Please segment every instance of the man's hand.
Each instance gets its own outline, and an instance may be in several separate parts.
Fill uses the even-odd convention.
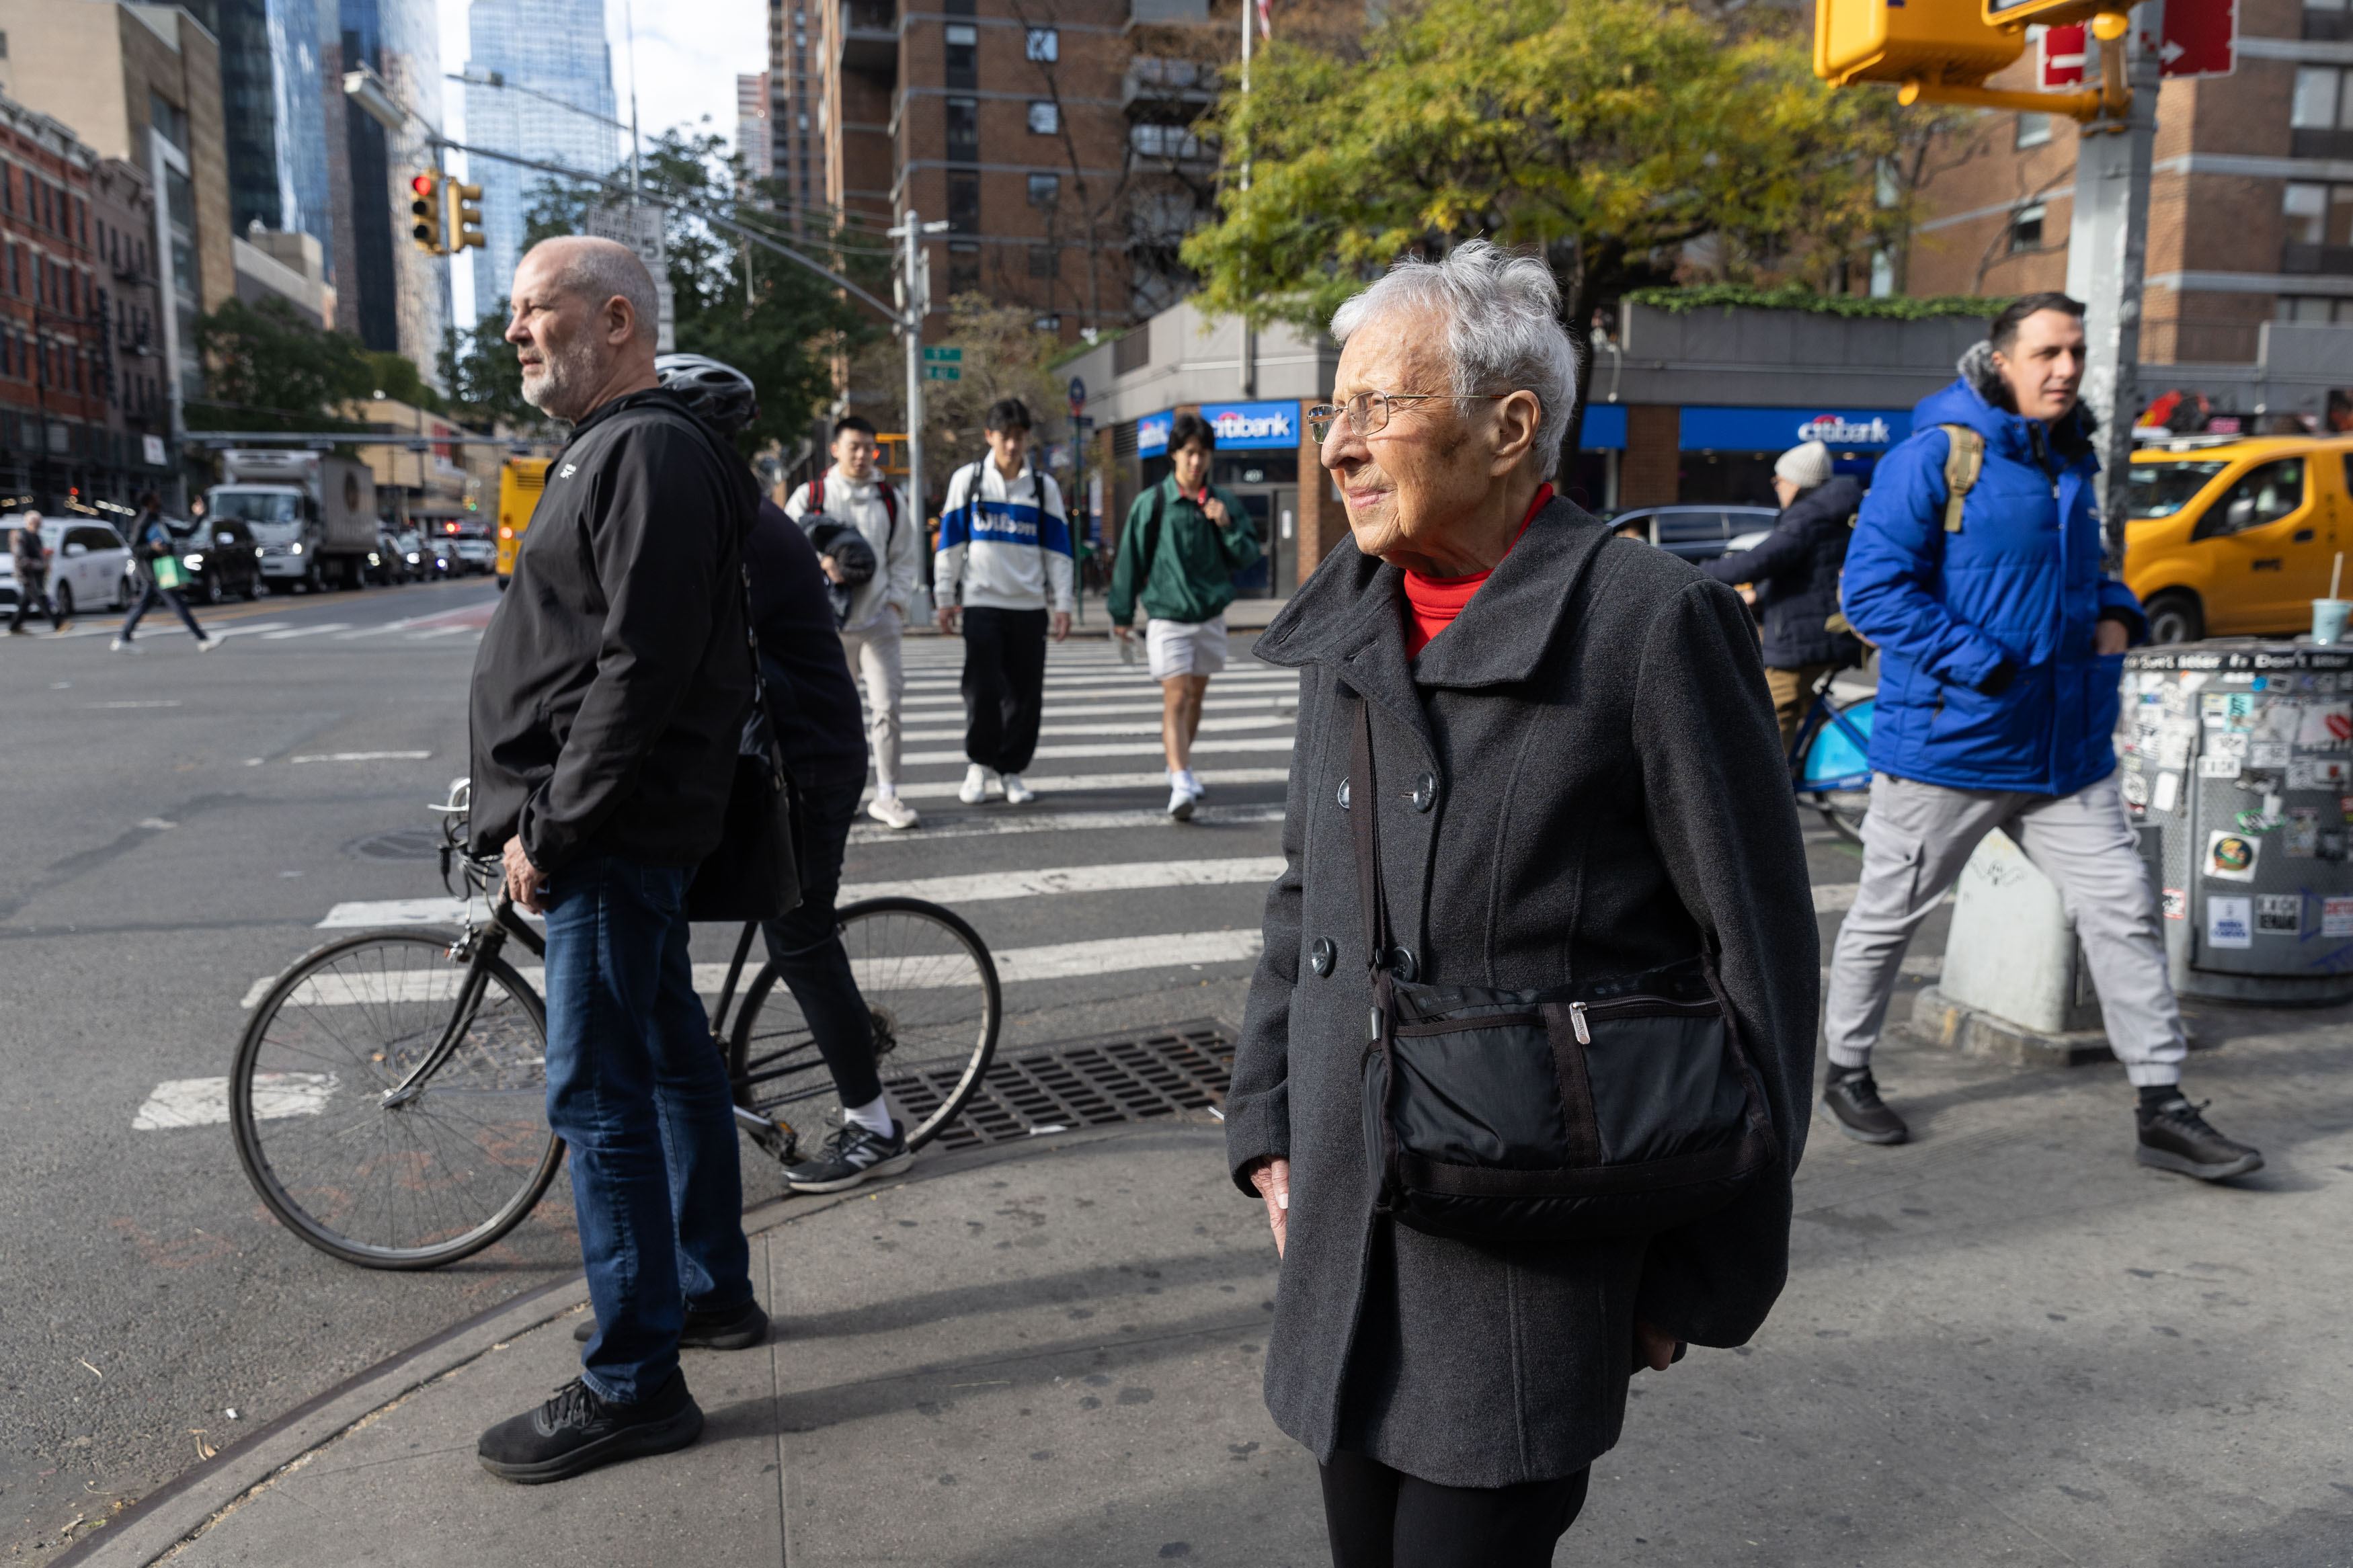
[[[539,897],[544,887],[543,876],[529,859],[519,835],[511,838],[504,847],[502,854],[505,875],[504,888],[508,895],[516,905],[531,912],[543,912]]]
[[[1221,527],[1225,526],[1229,519],[1229,511],[1221,500],[1212,496],[1206,502],[1202,509],[1206,516],[1214,523]]]
[[[819,556],[821,568],[829,581],[838,585],[845,581],[845,574],[835,557],[829,554]]]
[[[940,632],[944,635],[955,636],[957,632],[957,606],[950,604],[940,605],[937,610],[937,621]]]
[[[1683,1345],[1673,1334],[1645,1321],[1637,1319],[1635,1326],[1636,1345],[1641,1362],[1651,1370],[1661,1372],[1667,1370]]]
[[[1291,1171],[1287,1157],[1266,1157],[1254,1163],[1246,1173],[1266,1205],[1269,1224],[1280,1258],[1283,1253],[1287,1239],[1287,1213],[1290,1198]]]
[[[1070,611],[1054,611],[1051,617],[1050,637],[1057,643],[1066,639],[1069,635],[1072,617]]]
[[[1133,627],[1129,626],[1114,626],[1112,630],[1118,641],[1124,643],[1132,640],[1134,634]]]
[[[2122,621],[2113,618],[2103,618],[2097,624],[2095,634],[2095,653],[2101,656],[2121,655],[2127,650],[2130,638],[2129,629]]]
[[[885,608],[893,614],[902,625],[905,621],[907,613],[906,606],[895,601],[886,601]]]

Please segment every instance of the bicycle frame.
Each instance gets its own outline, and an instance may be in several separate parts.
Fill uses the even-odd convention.
[[[1810,780],[1803,776],[1804,762],[1823,728],[1834,726],[1859,752],[1868,757],[1869,739],[1845,717],[1844,710],[1831,701],[1830,692],[1838,672],[1834,669],[1819,679],[1813,689],[1814,700],[1786,758],[1795,793],[1803,794],[1867,787],[1871,778],[1870,769],[1831,779]]]

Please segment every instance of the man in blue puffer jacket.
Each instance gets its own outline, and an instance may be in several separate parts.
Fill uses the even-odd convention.
[[[1881,461],[1845,560],[1842,602],[1850,624],[1880,647],[1882,675],[1871,747],[1874,778],[1861,885],[1836,943],[1824,1016],[1831,1061],[1821,1112],[1864,1142],[1901,1143],[1908,1130],[1879,1095],[1869,1067],[1907,942],[1988,832],[2004,829],[2060,889],[2100,995],[2111,1046],[2137,1089],[2139,1161],[2210,1181],[2260,1169],[2262,1155],[2217,1133],[2179,1089],[2186,1037],[2167,975],[2158,910],[2119,790],[2112,745],[2124,649],[2147,630],[2136,596],[2102,569],[2091,415],[2077,403],[2084,362],[2083,305],[2061,293],[2019,300],[1960,363],[1960,379],[1916,405],[1913,436]]]

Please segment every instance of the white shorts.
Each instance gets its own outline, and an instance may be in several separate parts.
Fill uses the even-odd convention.
[[[1225,665],[1227,645],[1227,632],[1222,614],[1202,623],[1190,623],[1155,618],[1147,621],[1146,640],[1150,676],[1160,680],[1185,675],[1206,677],[1220,672]]]

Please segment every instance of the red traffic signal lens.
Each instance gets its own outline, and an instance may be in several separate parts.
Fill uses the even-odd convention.
[[[428,196],[434,192],[434,182],[432,176],[426,174],[420,174],[412,178],[411,184],[412,189],[419,196]]]

